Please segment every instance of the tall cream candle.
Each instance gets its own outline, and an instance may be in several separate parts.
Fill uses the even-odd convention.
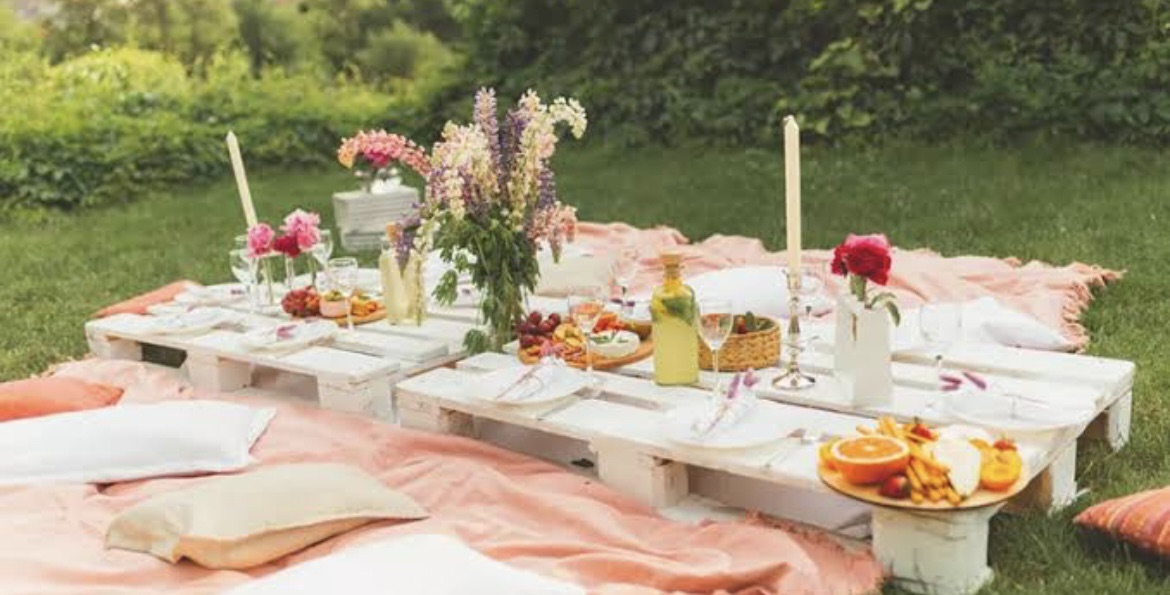
[[[799,274],[801,263],[801,216],[800,149],[799,128],[794,117],[790,115],[784,118],[784,125],[785,191],[788,270],[794,274]]]
[[[245,217],[249,228],[257,224],[257,219],[243,163],[237,138],[231,130],[226,137],[226,141],[241,203],[243,208]]]

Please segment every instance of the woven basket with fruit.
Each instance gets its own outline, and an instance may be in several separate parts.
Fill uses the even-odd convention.
[[[1011,497],[1026,486],[1027,476],[1015,443],[1007,439],[993,440],[980,429],[956,427],[937,429],[920,422],[900,424],[888,417],[879,418],[877,428],[858,427],[859,435],[824,443],[820,449],[820,476],[825,483],[842,493],[872,503],[908,508],[959,509],[991,505]]]
[[[539,312],[533,311],[517,327],[519,338],[519,358],[526,363],[533,363],[548,355],[555,355],[571,366],[581,368],[586,367],[586,336],[573,321],[563,320],[558,313],[551,313],[546,317]],[[651,341],[643,341],[613,313],[607,312],[599,317],[594,327],[590,341],[590,350],[594,368],[603,369],[624,365],[643,359],[654,353]]]
[[[743,315],[737,315],[734,320],[731,334],[719,351],[719,370],[731,372],[771,367],[776,365],[780,357],[780,339],[779,324],[775,320],[765,317],[758,317],[750,312]],[[707,370],[713,369],[711,351],[700,338],[699,343],[699,363],[701,368]]]

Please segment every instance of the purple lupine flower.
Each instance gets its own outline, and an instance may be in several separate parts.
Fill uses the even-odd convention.
[[[536,208],[548,208],[556,205],[557,199],[555,176],[550,168],[544,167],[540,173],[538,183],[538,199],[536,203]]]
[[[414,242],[421,224],[421,217],[417,214],[413,214],[399,222],[400,232],[397,245],[395,247],[395,253],[396,259],[400,268],[404,268],[409,260],[410,253],[414,246]]]
[[[475,95],[474,117],[475,122],[487,138],[489,150],[492,156],[493,163],[498,172],[501,168],[500,133],[496,98],[494,89],[482,88]]]
[[[498,177],[501,188],[506,191],[514,165],[520,152],[520,145],[523,134],[529,123],[529,115],[516,109],[509,111],[504,128],[501,132],[500,161],[498,172]]]

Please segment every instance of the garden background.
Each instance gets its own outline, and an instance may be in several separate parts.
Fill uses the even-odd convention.
[[[575,95],[590,113],[585,143],[565,143],[556,159],[559,192],[587,220],[673,225],[696,240],[717,232],[761,237],[773,249],[783,246],[779,120],[793,112],[803,123],[806,242],[827,248],[849,232],[885,231],[900,246],[1061,262],[1078,260],[1129,271],[1123,282],[1103,292],[1086,317],[1094,353],[1138,362],[1134,442],[1118,454],[1091,447],[1077,464],[1089,496],[1055,517],[1001,517],[994,523],[992,562],[999,574],[988,593],[1165,593],[1170,585],[1163,565],[1071,529],[1070,515],[1101,498],[1170,483],[1170,343],[1160,329],[1170,328],[1170,267],[1166,257],[1169,175],[1164,147],[1170,139],[1170,3],[1159,0],[671,0],[66,0],[0,0],[0,252],[3,256],[0,380],[25,376],[85,352],[82,324],[99,306],[177,278],[228,280],[227,247],[243,226],[222,136],[233,128],[241,141],[262,219],[303,206],[330,215],[329,194],[356,184],[334,161],[338,141],[359,128],[386,128],[430,145],[448,118],[468,119],[473,89],[495,85],[506,99],[532,86],[544,96]]]

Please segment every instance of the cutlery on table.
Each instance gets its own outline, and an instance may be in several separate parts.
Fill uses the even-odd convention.
[[[799,428],[794,430],[784,437],[784,441],[795,441],[791,448],[786,449],[770,458],[763,464],[763,468],[770,470],[779,464],[785,461],[793,455],[803,447],[812,444],[820,444],[841,438],[837,435],[812,432],[803,428]]]

